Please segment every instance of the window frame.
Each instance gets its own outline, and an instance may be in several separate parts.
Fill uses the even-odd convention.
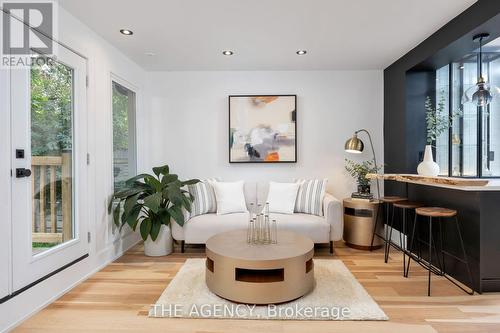
[[[137,127],[137,114],[139,103],[138,104],[139,96],[139,88],[125,79],[113,73],[110,74],[109,89],[110,93],[109,97],[110,109],[110,158],[110,176],[111,182],[110,187],[113,194],[115,190],[114,163],[114,143],[113,136],[114,138],[113,116],[113,84],[117,84],[134,93],[134,109],[132,122],[130,118],[130,112],[128,115],[129,136],[130,136],[130,129],[132,129],[132,135],[133,137],[132,142],[129,138],[129,147],[132,146],[134,150],[133,154],[134,158],[132,165],[134,166],[136,175],[138,171]]]
[[[448,168],[447,173],[448,177],[467,178],[499,179],[500,175],[494,176],[483,176],[483,141],[482,137],[484,129],[483,128],[483,115],[484,111],[482,107],[477,107],[476,136],[477,134],[476,155],[476,172],[474,176],[453,176],[453,161],[454,163],[453,154],[453,125],[448,130]],[[453,114],[453,98],[456,97],[453,93],[453,84],[454,74],[453,65],[456,63],[460,63],[460,61],[455,61],[443,66],[443,67],[448,66],[449,73],[448,77],[449,83],[448,81],[449,90],[447,103],[449,115],[451,118]],[[463,174],[464,163],[463,160],[463,146],[462,148],[459,165],[461,174]],[[463,129],[463,116],[458,119],[460,128]],[[486,144],[489,148],[490,144],[490,131],[488,128],[488,136]],[[463,95],[464,89],[463,80],[461,78],[460,91]],[[490,65],[491,59],[486,66],[489,78]],[[490,105],[485,106],[489,115],[490,112]],[[463,133],[461,130],[461,142],[463,142]],[[477,74],[479,77],[479,67],[478,65]],[[437,72],[441,67],[434,70]],[[436,146],[435,140],[432,145]],[[483,71],[485,67],[483,60]],[[437,96],[437,88],[436,91]]]

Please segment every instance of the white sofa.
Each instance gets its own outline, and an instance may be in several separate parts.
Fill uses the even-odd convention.
[[[333,242],[342,239],[343,231],[343,221],[342,206],[341,202],[330,194],[325,195],[323,206],[323,216],[319,216],[299,213],[289,214],[275,214],[271,213],[271,218],[277,220],[279,240],[279,229],[285,229],[297,232],[308,237],[316,243],[330,243],[330,252],[333,253]],[[183,253],[184,251],[184,244],[205,244],[208,239],[214,235],[222,232],[239,229],[246,229],[248,224],[249,217],[248,213],[237,213],[221,215],[213,213],[196,216],[186,221],[183,227],[179,226],[175,221],[172,221],[172,234],[174,239],[181,242],[181,247]],[[266,201],[269,187],[269,183],[257,183],[247,182],[244,186],[244,191],[247,208],[252,203],[259,203],[264,204]]]

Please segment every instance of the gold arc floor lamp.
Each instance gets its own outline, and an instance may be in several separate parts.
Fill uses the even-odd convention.
[[[355,131],[352,137],[346,141],[344,148],[346,152],[355,154],[359,154],[363,152],[364,148],[364,144],[362,140],[358,138],[358,133],[362,132],[366,133],[369,139],[374,161],[375,168],[378,173],[378,164],[377,166],[376,156],[371,136],[367,129],[361,129],[356,131]],[[377,176],[376,180],[377,184],[377,189],[378,199],[380,199],[380,188],[379,179]]]

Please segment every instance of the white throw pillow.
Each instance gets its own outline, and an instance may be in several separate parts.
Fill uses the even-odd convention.
[[[300,184],[298,183],[280,183],[271,181],[269,184],[269,191],[267,201],[269,204],[269,211],[272,213],[293,214],[298,191]]]
[[[217,204],[217,215],[242,212],[247,212],[247,208],[246,206],[243,187],[245,182],[241,181],[238,181],[236,182],[213,182]]]

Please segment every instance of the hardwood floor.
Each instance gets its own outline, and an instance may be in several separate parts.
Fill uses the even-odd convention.
[[[402,256],[392,250],[389,264],[383,264],[383,251],[366,252],[345,247],[342,243],[337,243],[334,256],[328,255],[328,248],[316,249],[316,257],[323,258],[341,259],[391,319],[386,322],[273,321],[225,320],[213,319],[171,319],[147,317],[148,307],[153,304],[187,258],[204,257],[204,247],[188,248],[185,254],[176,253],[166,257],[150,258],[144,256],[142,245],[137,246],[93,276],[79,285],[17,328],[15,332],[177,332],[285,332],[289,333],[300,332],[406,332],[500,332],[500,293],[469,296],[445,279],[433,276],[432,297],[426,297],[427,280],[426,271],[417,265],[412,265],[409,278],[402,278]]]

